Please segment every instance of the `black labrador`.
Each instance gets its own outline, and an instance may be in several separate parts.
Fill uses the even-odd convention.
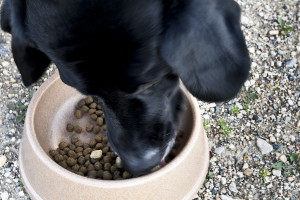
[[[193,95],[204,101],[222,101],[227,100],[235,96],[248,76],[250,65],[250,61],[244,38],[240,26],[240,7],[232,0],[4,0],[1,15],[1,26],[4,31],[11,33],[12,37],[12,50],[15,62],[22,76],[23,83],[28,86],[37,81],[49,65],[51,61],[57,65],[62,81],[75,88],[82,93],[88,95],[94,95],[100,97],[103,101],[108,131],[108,139],[113,149],[121,157],[125,169],[137,176],[148,172],[164,158],[172,146],[175,136],[180,124],[180,114],[183,109],[184,98],[179,88],[179,78]]]

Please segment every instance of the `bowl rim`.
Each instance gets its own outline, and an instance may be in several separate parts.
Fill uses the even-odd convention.
[[[38,103],[42,97],[52,85],[59,81],[60,77],[58,71],[51,77],[45,81],[32,98],[29,106],[27,112],[24,127],[30,145],[41,161],[46,165],[51,167],[51,169],[64,178],[72,181],[79,182],[88,186],[106,188],[120,188],[129,187],[146,183],[163,176],[173,169],[178,166],[191,151],[197,140],[196,137],[198,137],[201,132],[196,130],[201,130],[201,121],[200,108],[198,107],[198,103],[195,97],[194,98],[181,83],[181,88],[190,105],[194,122],[191,130],[191,134],[181,152],[169,163],[165,166],[158,170],[149,174],[137,177],[131,179],[121,180],[102,180],[85,177],[76,174],[68,171],[60,166],[50,158],[50,156],[44,151],[39,142],[36,136],[34,125],[34,120]]]

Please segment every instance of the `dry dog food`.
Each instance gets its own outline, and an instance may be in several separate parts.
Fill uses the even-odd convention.
[[[68,123],[66,127],[67,132],[81,134],[86,131],[88,135],[93,132],[96,136],[87,143],[80,141],[79,137],[75,135],[71,136],[70,143],[64,141],[60,142],[57,149],[48,151],[54,161],[64,168],[79,175],[85,176],[91,178],[106,180],[119,180],[132,178],[133,176],[122,168],[122,160],[112,151],[108,142],[108,138],[103,134],[106,130],[105,117],[101,107],[92,97],[88,97],[79,101],[73,116],[77,119],[81,119],[84,114],[89,114],[92,122],[84,127]],[[181,141],[183,134],[179,132],[173,148],[165,160],[164,164],[169,162],[179,153]],[[161,167],[157,166],[154,171]]]

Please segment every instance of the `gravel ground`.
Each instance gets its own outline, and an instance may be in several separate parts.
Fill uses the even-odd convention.
[[[209,140],[211,161],[206,182],[194,199],[220,199],[224,200],[235,199],[287,199],[294,200],[299,199],[300,177],[300,147],[299,143],[300,123],[300,86],[299,79],[300,69],[299,65],[300,57],[300,0],[238,0],[243,10],[242,25],[252,59],[252,67],[251,74],[239,95],[231,101],[218,104],[210,104],[199,102]],[[0,199],[4,200],[25,199],[30,199],[23,187],[18,170],[18,150],[22,134],[24,114],[34,92],[56,69],[52,65],[40,81],[29,88],[25,88],[21,82],[20,75],[13,61],[10,49],[10,36],[0,31],[0,151]],[[280,28],[278,21],[279,17],[287,24]],[[293,28],[288,34],[283,33],[290,30],[289,26]]]

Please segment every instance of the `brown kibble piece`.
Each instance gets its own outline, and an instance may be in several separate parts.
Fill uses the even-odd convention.
[[[107,146],[102,149],[102,153],[105,154],[109,151],[109,146]]]
[[[99,110],[98,110],[94,113],[96,113],[96,115],[100,117],[101,115],[102,117],[103,111]]]
[[[117,171],[117,168],[115,164],[111,166],[110,171],[113,173]]]
[[[102,136],[101,135],[97,135],[97,137],[96,135],[94,139],[97,141],[95,142],[102,142]]]
[[[80,108],[85,105],[85,100],[81,99],[83,100],[81,100],[77,103],[77,107]]]
[[[83,173],[78,171],[79,172],[74,172],[77,174],[81,176],[85,176],[84,175]]]
[[[79,138],[76,136],[72,136],[71,139],[71,143],[74,144],[79,141]]]
[[[94,166],[96,170],[98,170],[102,169],[102,165],[99,161],[95,163]]]
[[[76,148],[75,151],[76,152],[78,153],[83,151],[83,148],[79,146],[79,147]]]
[[[78,152],[77,155],[77,157],[83,156],[83,153],[82,152]]]
[[[100,126],[104,125],[103,124],[103,118],[102,117],[98,117],[97,120],[97,124]]]
[[[97,176],[97,172],[95,170],[91,170],[90,172],[89,170],[87,176],[90,178],[96,178]]]
[[[89,160],[87,160],[84,165],[86,167],[87,167],[91,164]]]
[[[83,143],[83,148],[85,149],[90,147],[89,144],[90,143]]]
[[[107,171],[110,171],[111,165],[110,163],[105,163],[103,169]]]
[[[78,119],[82,118],[82,111],[80,110],[76,110],[74,114],[75,118]]]
[[[104,143],[108,143],[108,137],[106,136],[104,136],[102,142]]]
[[[108,171],[104,171],[103,174],[103,179],[106,180],[111,180],[112,178],[112,176],[110,172]]]
[[[82,132],[82,128],[80,126],[76,125],[75,127],[74,125],[74,131],[77,133],[81,133]]]
[[[85,103],[88,104],[94,103],[92,102],[94,101],[92,97],[86,97],[85,99]]]
[[[93,165],[94,164],[100,159],[95,159],[91,158],[90,161]]]
[[[84,156],[86,161],[90,161],[90,154],[88,154]]]
[[[87,167],[88,171],[95,170],[95,168],[93,164],[89,164],[91,165],[87,165],[89,166]]]
[[[60,142],[59,145],[59,149],[63,150],[63,149],[67,147],[69,145],[65,142]]]
[[[98,110],[102,110],[101,104],[100,106],[98,103],[97,108]]]
[[[89,108],[96,109],[97,105],[96,103],[92,103],[88,106],[91,107]]]
[[[94,127],[93,125],[87,125],[86,127],[86,131],[90,133],[91,132],[93,131]]]
[[[71,150],[69,152],[68,150],[68,155],[73,158],[76,159],[77,159],[77,153],[76,155],[75,151]]]
[[[74,151],[76,147],[74,144],[69,144],[69,149]]]
[[[109,156],[104,156],[103,160],[104,160],[105,163],[110,163],[111,161],[111,157]]]
[[[132,176],[129,172],[125,171],[124,171],[122,175],[123,178],[126,179],[133,177]]]
[[[96,109],[89,109],[88,113],[90,114],[88,115],[91,115],[95,113],[96,111]]]
[[[83,166],[81,166],[78,171],[83,173],[84,174],[88,173],[87,172],[87,168]]]
[[[77,160],[80,165],[83,165],[85,162],[85,158],[82,156],[80,156],[80,158],[79,156]]]
[[[117,157],[116,153],[112,152],[110,155],[113,160],[117,158]]]
[[[83,150],[83,155],[85,156],[91,153],[92,149],[91,148],[87,148]]]
[[[67,147],[62,150],[67,154],[70,149]]]
[[[97,143],[95,147],[96,150],[99,150],[103,148],[103,144],[101,143]]]
[[[67,162],[68,166],[72,167],[73,166],[77,163],[77,160],[73,159],[75,158],[69,157],[67,160]]]
[[[94,148],[95,147],[97,143],[95,139],[92,139],[89,144],[90,146],[90,147]]]
[[[68,156],[67,155],[63,155],[63,157],[66,161],[68,158]]]
[[[89,107],[85,105],[83,106],[82,106],[80,110],[83,112],[81,113],[87,113],[89,111]]]
[[[59,153],[55,150],[50,150],[49,153],[52,158],[55,158],[53,157]]]
[[[105,123],[102,127],[102,130],[105,131],[107,130],[107,127]]]
[[[97,120],[98,116],[96,114],[92,114],[91,116],[90,114],[91,119],[95,121]]]
[[[79,170],[80,166],[78,164],[74,164],[76,165],[72,166],[72,170],[77,171]]]
[[[104,171],[103,170],[99,170],[98,172],[97,170],[97,178],[98,178],[102,179],[103,177],[103,173]]]
[[[100,126],[96,125],[95,124],[94,128],[93,132],[94,130],[94,134],[98,134],[99,133],[101,129]]]
[[[65,168],[66,170],[67,166],[66,160],[63,160],[59,162],[59,165],[64,168]]]
[[[75,143],[75,146],[78,147],[82,147],[83,145],[84,144],[80,141],[79,141]]]
[[[66,130],[69,132],[73,132],[74,130],[74,126],[72,124],[68,123],[66,127]]]

